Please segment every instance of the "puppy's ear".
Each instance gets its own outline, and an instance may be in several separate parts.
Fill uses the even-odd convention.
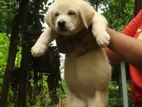
[[[84,2],[80,4],[80,15],[82,19],[84,26],[87,28],[91,25],[93,17],[95,13],[95,11],[93,7],[94,6],[91,6],[88,2],[84,1]]]

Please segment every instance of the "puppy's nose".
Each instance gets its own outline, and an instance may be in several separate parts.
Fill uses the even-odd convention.
[[[64,28],[65,26],[65,21],[64,20],[60,20],[59,22],[58,20],[58,25],[60,28]]]

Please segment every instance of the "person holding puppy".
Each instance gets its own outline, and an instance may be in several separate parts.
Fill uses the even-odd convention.
[[[111,38],[111,40],[107,50],[106,49],[109,59],[110,59],[110,63],[114,63],[122,61],[128,62],[129,64],[130,69],[131,85],[131,93],[133,102],[135,106],[136,107],[142,107],[142,8],[138,14],[137,14],[135,18],[134,17],[127,26],[123,29],[122,33],[115,31],[111,29],[108,29],[108,33],[110,34]]]

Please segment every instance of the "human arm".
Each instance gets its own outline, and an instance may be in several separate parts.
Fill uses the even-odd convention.
[[[118,59],[118,61],[125,61],[131,64],[132,64],[140,69],[142,69],[142,41],[131,37],[119,32],[115,31],[111,29],[108,29],[108,32],[111,38],[111,39],[110,43],[108,47],[110,50],[110,52],[108,52],[108,56],[111,60],[115,59],[114,60]]]
[[[142,52],[141,54],[142,48],[141,50],[142,46],[142,41],[135,39],[134,36],[136,36],[137,31],[140,26],[142,23],[142,9],[130,22],[123,30],[123,34],[119,32],[117,32],[111,29],[108,29],[108,33],[110,34],[111,38],[110,49],[106,49],[108,55],[111,63],[115,63],[123,61],[125,61],[134,65],[135,66],[140,66],[142,65],[141,58]],[[120,48],[120,49],[117,48],[121,47]]]

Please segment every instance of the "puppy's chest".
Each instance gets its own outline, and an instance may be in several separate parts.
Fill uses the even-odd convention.
[[[84,54],[88,52],[97,48],[98,48],[98,46],[95,39],[92,34],[93,33],[87,32],[84,32],[71,36],[66,37],[68,36],[66,36],[58,35],[56,39],[57,45],[60,52],[63,53],[68,54],[73,52],[79,54]]]

